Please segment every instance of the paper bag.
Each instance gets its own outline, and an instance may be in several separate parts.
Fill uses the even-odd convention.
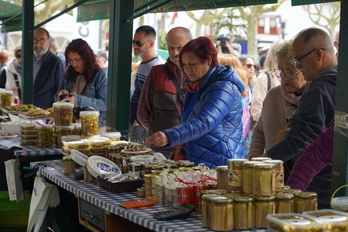
[[[24,200],[23,189],[21,176],[20,169],[20,164],[18,156],[16,159],[11,159],[5,162],[4,161],[5,166],[7,183],[10,201],[20,201]]]

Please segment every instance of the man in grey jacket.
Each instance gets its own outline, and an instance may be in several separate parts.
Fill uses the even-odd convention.
[[[295,37],[292,47],[292,52],[295,59],[296,67],[303,72],[305,80],[311,82],[309,88],[303,95],[300,102],[297,113],[288,121],[292,128],[287,132],[285,138],[269,149],[264,156],[268,156],[274,159],[280,159],[284,161],[287,169],[290,171],[294,163],[303,150],[316,139],[321,131],[329,127],[334,122],[337,67],[337,61],[332,41],[329,35],[323,30],[316,28],[310,28],[302,31]],[[319,208],[324,208],[329,207],[331,176],[331,165],[328,165],[313,180],[308,190],[318,192]]]

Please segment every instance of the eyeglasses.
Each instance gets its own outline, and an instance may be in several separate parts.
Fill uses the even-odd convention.
[[[248,67],[246,68],[250,68],[253,67],[255,69],[258,67],[255,65],[249,64],[245,64],[244,65]]]
[[[22,57],[20,54],[17,54],[14,56],[18,59]]]
[[[140,41],[138,41],[132,40],[133,46],[135,43],[138,47],[142,47],[143,44],[145,44]]]
[[[46,40],[47,40],[49,39],[42,38],[38,40],[34,38],[34,44],[40,43],[38,44],[44,44]]]
[[[316,50],[316,48],[313,49],[305,54],[296,59],[294,59],[294,62],[297,64],[301,64],[301,60],[312,53],[312,52]],[[325,51],[327,49],[322,48],[318,48]]]
[[[275,70],[275,71],[277,75],[282,77],[282,76],[286,75],[287,77],[291,79],[295,77],[297,73],[301,72],[300,71],[286,70],[287,71],[279,70]]]

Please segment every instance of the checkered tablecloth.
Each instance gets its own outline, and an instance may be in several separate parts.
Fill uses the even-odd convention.
[[[42,148],[35,146],[24,146],[20,145],[20,137],[17,137],[13,138],[0,138],[0,145],[6,147],[11,148],[9,147],[15,146],[23,148],[25,150],[19,150],[15,151],[15,155],[30,158],[40,157],[44,156],[53,155],[61,155],[62,153],[62,149],[55,147],[46,148]]]
[[[209,229],[201,227],[201,214],[196,212],[192,213],[188,219],[171,221],[159,221],[153,218],[152,214],[156,212],[170,209],[169,207],[157,203],[149,207],[136,208],[132,209],[126,209],[119,206],[119,203],[122,202],[141,199],[135,192],[128,193],[114,194],[100,188],[98,182],[85,182],[82,180],[76,180],[73,174],[63,174],[63,160],[53,160],[49,161],[44,161],[39,164],[44,164],[48,166],[39,170],[47,178],[59,186],[93,204],[116,215],[120,216],[137,224],[155,231],[164,232],[185,232],[212,231]],[[254,232],[264,232],[269,230],[260,229],[262,230],[250,230]],[[29,165],[35,166],[38,162],[33,162]]]

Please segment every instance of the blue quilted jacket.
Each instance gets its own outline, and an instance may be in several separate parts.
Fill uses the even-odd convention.
[[[185,144],[186,159],[195,162],[195,165],[203,163],[212,168],[221,165],[228,165],[228,159],[237,158],[245,158],[244,145],[244,140],[242,134],[242,101],[241,94],[244,90],[244,86],[242,81],[236,72],[229,66],[225,67],[220,65],[216,68],[210,69],[200,84],[196,95],[197,101],[193,108],[192,112],[185,112],[188,107],[184,107],[183,114],[189,113],[188,120],[181,124],[163,131],[168,136],[169,142],[169,147],[181,144]],[[185,102],[185,106],[188,106],[189,102]]]

